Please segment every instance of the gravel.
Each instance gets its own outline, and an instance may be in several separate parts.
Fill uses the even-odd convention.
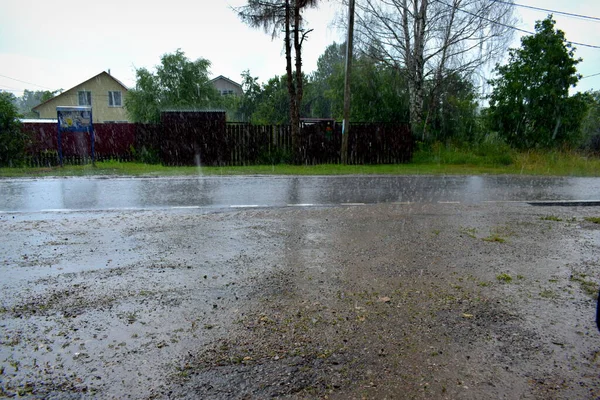
[[[583,218],[598,216],[598,207],[539,207],[518,203],[477,204],[413,204],[265,209],[202,213],[196,210],[51,214],[0,214],[0,227],[5,231],[0,259],[0,379],[0,396],[43,398],[180,398],[184,399],[315,398],[347,399],[424,398],[430,399],[533,398],[545,399],[600,398],[600,335],[595,326],[595,299],[600,279],[600,226]]]

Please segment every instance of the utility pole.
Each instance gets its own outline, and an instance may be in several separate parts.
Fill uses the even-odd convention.
[[[342,135],[341,160],[343,164],[348,164],[348,137],[350,129],[350,124],[349,120],[350,114],[350,84],[351,68],[353,53],[353,36],[354,18],[355,0],[349,0],[348,32],[347,34],[346,49],[345,71],[344,90],[344,108],[343,112]]]

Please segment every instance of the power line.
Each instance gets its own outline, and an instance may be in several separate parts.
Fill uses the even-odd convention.
[[[4,91],[16,92],[20,92],[20,90],[12,87],[4,86],[0,86],[0,89]]]
[[[488,22],[492,23],[518,31],[532,35],[535,35],[535,32],[533,32],[519,28],[513,26],[489,19],[480,15],[467,11],[444,2],[440,0],[434,0],[439,3],[448,7],[457,9],[457,10],[484,20]],[[591,48],[600,49],[600,46],[587,44],[565,40],[569,44]],[[494,0],[497,2],[502,2],[499,0]]]
[[[32,85],[36,86],[50,90],[53,90],[49,88],[44,86],[29,82],[21,80],[7,76],[0,74],[0,76],[6,78],[23,83]]]
[[[596,17],[578,14],[560,11],[542,8],[527,5],[516,3],[511,3],[504,1],[500,0],[496,0],[496,2],[531,9],[539,11],[549,12],[549,13],[562,15],[579,18],[586,19],[593,21],[600,21],[600,18]]]
[[[585,76],[581,78],[580,77],[580,81],[582,79],[584,79],[600,75],[600,71],[599,73],[597,73],[590,75]]]

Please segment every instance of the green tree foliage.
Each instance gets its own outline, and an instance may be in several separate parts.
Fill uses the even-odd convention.
[[[136,87],[128,91],[125,101],[125,105],[131,120],[135,122],[157,122],[160,118],[160,111],[167,109],[200,109],[218,105],[220,100],[217,91],[209,81],[208,72],[211,61],[201,58],[191,62],[179,48],[175,53],[165,54],[161,57],[161,64],[155,67],[157,72],[153,73],[144,68],[136,69]]]
[[[580,78],[575,67],[581,60],[574,57],[574,48],[566,41],[564,32],[556,29],[552,16],[548,16],[545,20],[536,22],[535,34],[521,38],[521,48],[509,50],[509,64],[495,67],[498,77],[490,81],[493,89],[490,99],[489,113],[491,126],[512,145],[519,148],[554,147],[564,144],[573,144],[579,140],[580,124],[586,112],[585,96],[581,95],[569,96],[569,88],[574,87]]]
[[[310,76],[307,84],[303,108],[304,116],[316,118],[332,118],[333,114],[334,100],[339,100],[339,78],[341,77],[343,86],[343,72],[345,56],[345,43],[340,44],[334,43],[326,48],[324,52],[317,61],[317,69]],[[343,103],[343,90],[341,98]]]
[[[244,70],[241,75],[242,79],[242,86],[243,94],[240,96],[223,96],[223,106],[227,111],[227,117],[228,121],[243,122],[251,122],[253,114],[255,113],[262,91],[260,84],[258,82],[258,78],[251,75],[249,70]]]
[[[290,99],[287,88],[287,76],[276,76],[270,79],[267,83],[262,85],[261,92],[256,99],[256,108],[251,118],[251,122],[257,124],[289,124],[290,120],[289,105]]]
[[[426,118],[431,136],[431,140],[444,142],[450,139],[461,142],[473,142],[479,140],[478,136],[480,132],[480,118],[478,112],[477,94],[474,85],[469,81],[456,74],[453,75],[448,75],[439,88],[429,91],[431,99],[427,101],[430,107],[426,114]]]
[[[28,140],[26,135],[22,132],[20,123],[18,119],[20,117],[14,104],[16,99],[13,94],[6,92],[0,92],[0,166],[18,166],[22,164],[25,158],[25,151]]]
[[[225,96],[222,106],[228,111],[228,121],[249,122],[255,124],[263,124],[267,125],[276,124],[290,124],[289,104],[290,100],[287,88],[287,75],[276,76],[268,80],[268,82],[260,85],[257,78],[250,75],[249,71],[242,72],[242,86],[244,92],[242,96]],[[303,84],[305,86],[309,85],[307,78],[304,75]],[[302,112],[303,117],[306,114]]]
[[[408,90],[405,76],[397,68],[378,63],[366,56],[361,56],[354,60],[351,81],[352,92],[351,113],[351,121],[361,122],[409,123],[409,113]],[[340,73],[335,79],[335,91],[330,91],[330,96],[335,99],[333,107],[334,115],[338,120],[343,118],[343,67],[340,67]]]
[[[31,110],[36,106],[48,100],[58,94],[62,92],[62,89],[54,91],[33,91],[25,89],[22,96],[17,98],[15,102],[18,108],[18,112],[25,118],[37,118],[38,114]]]
[[[583,120],[581,128],[583,143],[584,147],[595,152],[600,153],[600,90],[595,91],[586,92],[588,107],[587,114]]]
[[[408,104],[406,79],[402,73],[397,69],[376,61],[365,55],[353,58],[351,120],[357,122],[375,122],[408,123]],[[345,44],[333,44],[329,46],[317,61],[317,70],[311,75],[307,88],[303,114],[316,118],[333,118],[339,120],[343,119]]]
[[[410,124],[414,135],[423,141],[431,139],[428,131],[431,114],[443,94],[436,91],[443,86],[445,80],[454,75],[470,78],[493,60],[501,58],[511,39],[514,7],[511,1],[467,0],[439,1],[423,0],[361,0],[356,7],[356,48],[366,54],[405,73],[409,96]]]
[[[352,84],[352,122],[377,122],[406,124],[410,122],[408,85],[405,71],[378,61],[366,55],[359,55],[354,61]],[[440,86],[433,90],[433,81],[427,81],[427,91],[432,99],[429,104],[434,103],[433,94],[436,93],[435,104],[427,110],[427,120],[434,140],[443,140],[458,137],[467,141],[475,136],[479,128],[475,88],[471,83],[456,74],[447,77]],[[301,117],[342,119],[343,106],[345,44],[332,43],[317,60],[317,69],[309,76],[303,76],[305,93],[301,107]],[[241,73],[244,95],[236,102],[232,102],[231,107],[224,106],[228,111],[228,119],[259,124],[290,124],[289,99],[286,86],[287,76],[271,78],[266,84],[259,85],[256,78],[251,76],[248,70]]]

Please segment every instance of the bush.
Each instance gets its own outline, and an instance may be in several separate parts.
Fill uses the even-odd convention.
[[[600,155],[600,134],[596,134],[596,135],[591,136],[583,146],[583,149],[598,155]]]
[[[6,166],[10,167],[21,166],[25,163],[25,152],[28,141],[28,136],[23,133],[21,128],[21,124],[18,119],[19,115],[14,105],[11,100],[14,95],[4,92],[0,92],[0,166]]]

